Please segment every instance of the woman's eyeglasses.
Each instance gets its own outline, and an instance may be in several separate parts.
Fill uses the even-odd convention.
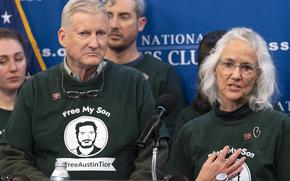
[[[260,68],[256,65],[248,63],[236,64],[235,61],[234,61],[230,59],[226,59],[224,60],[219,60],[219,64],[221,64],[222,68],[222,69],[226,75],[229,75],[233,73],[236,67],[240,67],[239,68],[241,75],[246,76],[251,76],[255,74],[256,72],[260,70]]]
[[[73,99],[84,98],[92,98],[96,97],[101,93],[104,86],[104,71],[103,69],[101,73],[102,75],[102,84],[100,88],[98,89],[91,90],[85,91],[75,91],[69,90],[67,91],[64,87],[64,69],[62,72],[62,80],[61,85],[62,83],[62,89],[67,98]]]

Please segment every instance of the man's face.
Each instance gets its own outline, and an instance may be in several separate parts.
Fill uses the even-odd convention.
[[[73,14],[67,26],[61,28],[58,33],[59,41],[61,45],[65,48],[67,56],[67,60],[72,69],[75,67],[84,67],[97,65],[101,62],[105,55],[107,48],[107,43],[108,19],[106,15],[102,12],[92,14],[79,12]]]
[[[111,49],[118,52],[123,51],[128,48],[132,46],[136,46],[136,42],[137,36],[139,31],[143,31],[144,28],[146,23],[146,18],[144,17],[139,17],[138,19],[135,9],[136,4],[135,0],[116,0],[116,2],[113,6],[107,5],[106,4],[106,8],[109,14],[109,40],[108,38],[109,48]]]
[[[96,138],[96,134],[97,134],[93,127],[94,126],[88,125],[84,126],[79,127],[79,132],[77,136],[78,141],[80,146],[83,148],[88,148],[92,147],[94,143]]]

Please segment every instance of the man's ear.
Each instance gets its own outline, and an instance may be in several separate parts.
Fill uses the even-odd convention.
[[[143,31],[147,22],[147,18],[144,16],[140,17],[138,19],[138,30],[139,32]]]
[[[64,47],[66,46],[66,39],[65,30],[62,28],[60,28],[58,32],[58,39],[60,44]]]

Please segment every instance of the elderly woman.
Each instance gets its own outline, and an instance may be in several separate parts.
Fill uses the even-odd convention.
[[[234,28],[225,34],[217,43],[215,48],[200,67],[201,88],[203,93],[208,99],[213,108],[210,112],[189,122],[183,127],[179,133],[171,155],[170,162],[171,173],[187,176],[191,180],[203,181],[201,180],[214,181],[217,177],[228,176],[225,179],[248,181],[249,180],[261,181],[282,180],[290,180],[289,164],[290,160],[290,121],[288,116],[284,114],[273,110],[270,99],[275,89],[275,69],[267,48],[267,45],[263,38],[255,32],[246,28]],[[236,161],[233,160],[237,157]]]
[[[14,108],[14,103],[15,105],[18,90],[21,86],[25,80],[26,74],[27,64],[26,57],[24,49],[24,41],[20,34],[13,30],[8,29],[0,28],[0,99],[0,138],[4,131],[5,126],[9,117],[11,113]]]

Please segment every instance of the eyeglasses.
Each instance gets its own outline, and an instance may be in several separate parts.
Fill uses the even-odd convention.
[[[236,64],[235,65],[235,61],[231,59],[226,59],[224,60],[219,60],[219,64],[221,64],[222,68],[222,69],[226,75],[229,75],[233,73],[236,67],[240,67],[239,68],[241,75],[246,76],[251,76],[255,74],[256,72],[260,70],[260,68],[256,65],[248,63]]]
[[[104,71],[103,69],[101,73],[102,75],[102,84],[100,88],[98,89],[91,90],[85,91],[70,91],[72,90],[66,91],[66,89],[64,87],[64,69],[62,72],[62,80],[61,85],[62,83],[62,89],[67,98],[73,99],[84,98],[92,98],[96,97],[101,93],[104,86]]]

